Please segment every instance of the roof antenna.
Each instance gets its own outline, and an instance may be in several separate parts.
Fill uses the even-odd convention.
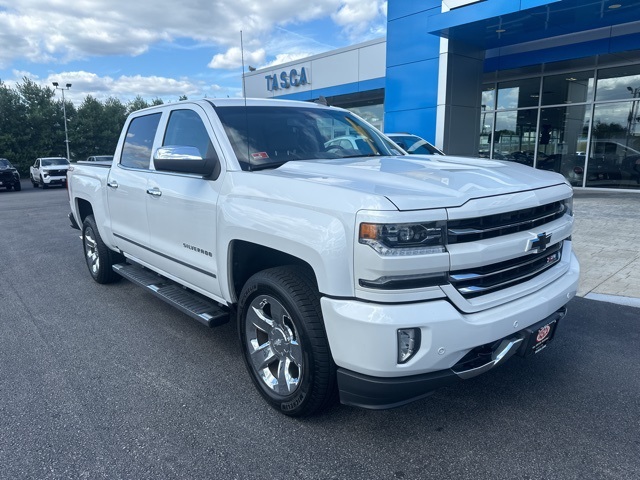
[[[320,104],[322,105],[329,106],[329,104],[327,100],[324,96],[320,95],[318,99],[315,100],[314,103]]]
[[[244,103],[246,133],[247,158],[249,172],[252,168],[250,151],[249,142],[249,124],[247,106],[246,86],[245,79],[244,47],[243,46],[243,33],[240,29],[241,51],[242,73],[242,83]]]

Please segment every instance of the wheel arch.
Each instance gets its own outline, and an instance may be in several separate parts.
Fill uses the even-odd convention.
[[[87,216],[93,215],[93,209],[92,204],[88,201],[84,199],[80,198],[75,199],[77,209],[77,213],[79,217],[79,225],[82,225]]]
[[[317,286],[318,282],[316,274],[311,264],[300,258],[295,256],[266,246],[242,240],[234,240],[229,244],[228,257],[229,287],[233,303],[237,303],[243,287],[249,278],[260,271],[276,267],[290,265],[297,265],[307,269],[311,272]]]

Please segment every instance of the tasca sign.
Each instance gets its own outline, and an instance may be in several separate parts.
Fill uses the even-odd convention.
[[[283,89],[287,89],[291,87],[297,87],[309,84],[310,80],[306,68],[302,67],[299,72],[295,67],[289,71],[283,71],[279,74],[275,73],[271,75],[264,76],[267,82],[267,90],[271,91]]]

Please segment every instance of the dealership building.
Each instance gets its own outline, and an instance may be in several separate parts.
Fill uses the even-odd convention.
[[[324,97],[330,104],[350,109],[385,132],[410,132],[425,138],[449,154],[509,160],[564,174],[575,187],[640,190],[640,0],[392,0],[388,1],[387,37],[264,69],[247,72],[244,79],[245,91],[248,97],[293,99],[311,101]]]

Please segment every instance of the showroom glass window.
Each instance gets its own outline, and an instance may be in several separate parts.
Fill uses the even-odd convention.
[[[610,66],[612,62],[619,62],[619,57],[611,55],[546,64],[543,72],[529,71],[530,78],[514,78],[525,75],[524,69],[507,72],[486,73],[481,97],[479,156],[510,160],[561,173],[576,187],[640,189],[640,65]]]
[[[586,170],[586,186],[591,187],[635,189],[640,188],[640,64],[599,70],[596,88],[596,103],[594,110],[589,149],[589,157]]]

